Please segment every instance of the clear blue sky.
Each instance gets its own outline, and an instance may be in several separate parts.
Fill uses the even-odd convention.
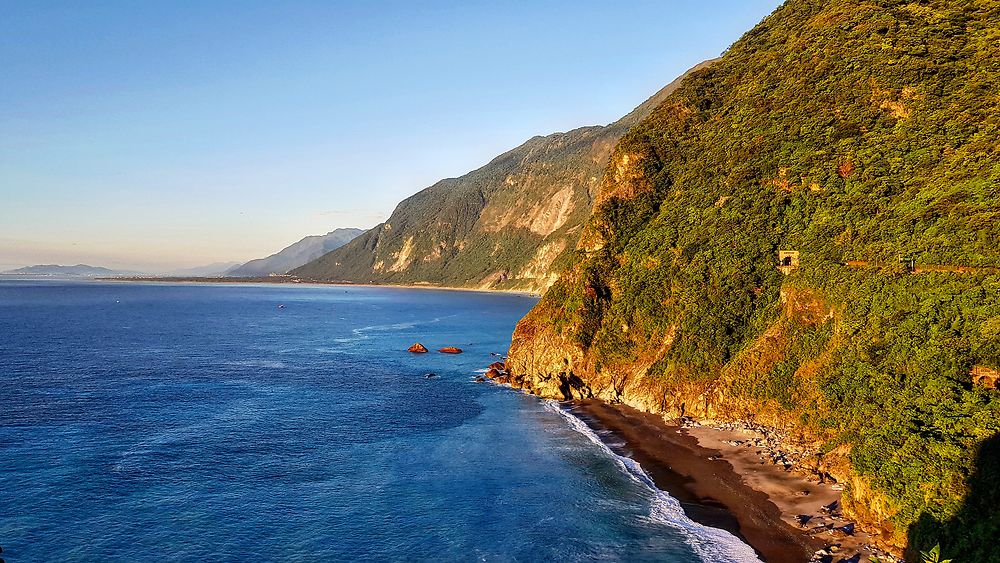
[[[73,1],[0,1],[0,269],[35,263],[68,262],[153,270],[222,261],[242,261],[274,252],[299,238],[346,226],[369,227],[386,218],[398,201],[441,178],[461,175],[532,136],[616,120],[694,63],[715,56],[775,8],[778,0],[670,1],[433,2]]]

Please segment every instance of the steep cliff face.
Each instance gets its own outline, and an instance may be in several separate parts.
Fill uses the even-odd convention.
[[[290,273],[305,279],[367,283],[424,284],[491,289],[543,290],[553,283],[569,252],[574,249],[582,227],[590,216],[601,177],[612,150],[620,137],[676,88],[677,79],[620,120],[607,126],[586,127],[531,139],[476,170],[458,178],[443,180],[401,202],[388,220],[347,245]]]
[[[892,545],[925,548],[940,540],[948,553],[971,561],[994,556],[990,535],[1000,531],[1000,519],[994,516],[957,525],[982,458],[979,447],[1000,432],[1000,402],[996,391],[973,382],[970,369],[1000,365],[1000,210],[1000,34],[1000,2],[931,1],[791,0],[733,45],[719,61],[691,75],[616,146],[595,196],[595,210],[561,276],[517,327],[509,359],[515,385],[555,398],[594,396],[658,413],[761,423],[784,429],[819,469],[845,483],[845,506],[867,527]],[[778,250],[795,250],[796,262],[778,270]],[[918,268],[920,264],[962,266],[949,272]],[[918,273],[911,273],[901,258],[916,261]]]

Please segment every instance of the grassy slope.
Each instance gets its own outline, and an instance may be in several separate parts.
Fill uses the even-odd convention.
[[[997,556],[984,538],[1000,532],[1000,518],[993,514],[970,518],[964,508],[980,444],[1000,431],[998,392],[972,385],[968,371],[974,364],[1000,366],[1000,277],[995,274],[904,274],[898,258],[911,253],[919,263],[997,267],[1000,263],[1000,98],[1000,3],[993,1],[791,0],[740,40],[710,69],[696,73],[618,144],[607,171],[598,206],[584,236],[586,249],[518,328],[511,360],[535,386],[544,385],[542,373],[569,369],[601,396],[641,402],[653,410],[761,420],[795,430],[813,442],[822,465],[850,480],[844,498],[862,521],[882,526],[889,542],[925,547],[940,538],[947,554],[975,562]],[[777,249],[799,249],[803,267],[786,278],[774,268]],[[869,260],[870,268],[846,268],[843,260]],[[999,483],[976,494],[996,499]]]

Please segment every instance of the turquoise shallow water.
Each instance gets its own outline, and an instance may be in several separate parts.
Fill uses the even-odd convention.
[[[507,349],[514,324],[535,302],[524,296],[449,291],[323,286],[169,285],[21,280],[0,282],[0,542],[7,563],[35,561],[297,561],[415,560],[462,561],[606,560],[687,562],[749,560],[753,552],[728,534],[689,522],[670,497],[653,489],[632,461],[614,455],[584,426],[551,403],[496,386],[473,383],[475,374]],[[466,350],[461,356],[405,353],[414,340],[435,348],[452,344]]]

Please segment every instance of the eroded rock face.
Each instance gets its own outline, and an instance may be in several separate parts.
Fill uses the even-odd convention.
[[[418,342],[419,343],[415,343],[408,348],[407,351],[413,353],[427,353],[428,349],[425,346]]]
[[[507,363],[511,375],[498,379],[539,396],[561,400],[597,398],[613,403],[620,403],[670,419],[685,417],[720,423],[751,423],[774,429],[784,441],[780,446],[785,451],[795,452],[803,469],[852,485],[844,503],[868,530],[887,537],[886,545],[892,546],[891,532],[886,533],[885,520],[889,515],[883,495],[868,486],[861,486],[848,461],[850,449],[845,446],[822,454],[823,437],[802,432],[794,414],[774,404],[754,401],[741,392],[746,374],[756,371],[767,372],[795,345],[795,327],[835,322],[833,311],[818,292],[790,289],[782,292],[780,315],[745,352],[714,377],[670,382],[648,374],[649,368],[669,350],[677,337],[677,327],[671,324],[660,339],[652,339],[633,349],[628,358],[616,363],[600,362],[574,339],[576,326],[557,327],[551,321],[558,305],[543,300],[517,325]],[[832,349],[803,364],[798,376],[807,378],[835,357]]]
[[[490,289],[512,289],[542,292],[553,283],[565,260],[560,260],[575,248],[583,226],[591,215],[594,198],[598,191],[604,170],[620,137],[648,114],[679,85],[680,78],[665,87],[627,115],[607,126],[589,126],[532,138],[481,167],[457,178],[444,179],[399,203],[387,222],[366,232],[351,243],[294,270],[293,274],[303,279],[362,283],[423,284]]]

